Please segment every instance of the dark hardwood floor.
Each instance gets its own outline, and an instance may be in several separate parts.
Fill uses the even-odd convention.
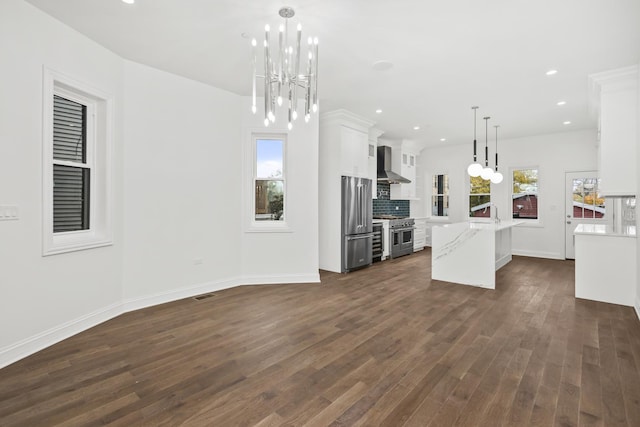
[[[440,426],[559,425],[640,426],[640,324],[632,308],[574,299],[574,262],[517,257],[498,273],[496,291],[430,280],[430,250],[347,274],[322,273],[322,284],[251,286],[225,290],[201,301],[191,298],[123,315],[0,370],[0,426],[104,425],[195,426]]]

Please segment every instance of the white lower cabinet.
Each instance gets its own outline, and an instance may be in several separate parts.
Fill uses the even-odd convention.
[[[423,250],[426,245],[427,223],[427,219],[415,219],[414,242],[414,252],[417,251]]]

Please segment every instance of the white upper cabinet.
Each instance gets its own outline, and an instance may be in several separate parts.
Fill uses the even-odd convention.
[[[600,139],[599,144],[599,166],[601,182],[600,190],[603,196],[616,196],[637,195],[636,161],[638,104],[638,66],[633,66],[595,74],[590,76],[592,103],[598,115]]]
[[[369,174],[368,178],[372,179],[372,198],[375,199],[377,198],[377,151],[378,139],[383,133],[383,131],[376,128],[371,128],[369,131],[369,143],[368,164]]]
[[[403,147],[401,148],[394,148],[392,154],[393,170],[398,173],[403,177],[408,179],[412,182],[401,184],[391,184],[390,199],[395,200],[418,200],[416,193],[416,167],[417,157],[415,153]]]
[[[346,176],[353,176],[365,178],[369,178],[369,139],[367,133],[343,125],[340,130],[341,170],[342,174]]]

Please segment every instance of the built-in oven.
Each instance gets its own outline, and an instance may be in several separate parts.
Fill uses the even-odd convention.
[[[397,220],[395,224],[390,223],[390,258],[396,258],[404,255],[408,255],[413,252],[414,240],[414,221],[411,217],[406,219]]]

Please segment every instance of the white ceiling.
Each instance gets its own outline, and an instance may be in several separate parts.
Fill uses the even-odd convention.
[[[479,105],[478,139],[484,141],[483,115],[493,116],[489,126],[499,123],[501,139],[595,127],[595,119],[589,115],[587,104],[587,76],[593,73],[640,63],[640,0],[393,0],[285,0],[137,0],[133,6],[117,0],[27,0],[31,3],[125,58],[216,86],[243,95],[251,93],[250,39],[242,38],[241,33],[262,39],[264,25],[268,23],[275,29],[282,21],[277,12],[284,5],[292,6],[297,13],[290,24],[302,23],[304,40],[309,35],[319,36],[319,90],[321,111],[343,108],[377,122],[387,139],[408,138],[425,145],[469,143],[473,135],[472,105]],[[374,71],[371,65],[378,60],[391,61],[395,67],[386,71]],[[551,68],[559,70],[555,76],[548,77],[544,73]],[[562,107],[555,105],[560,99],[568,103]],[[378,107],[384,111],[379,115],[374,112]],[[489,139],[494,135],[490,126]],[[572,125],[562,125],[568,119]]]

